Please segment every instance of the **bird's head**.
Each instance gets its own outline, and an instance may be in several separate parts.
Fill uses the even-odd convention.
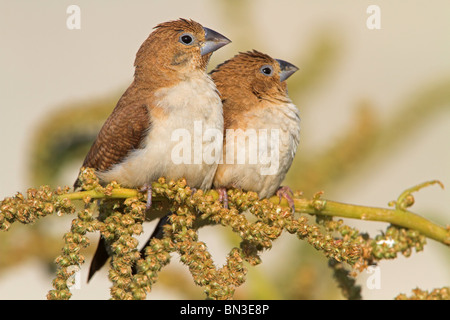
[[[288,62],[282,60],[274,59],[263,53],[255,50],[243,53],[240,53],[222,64],[212,71],[211,75],[224,100],[227,95],[235,97],[243,95],[247,97],[252,96],[258,99],[262,99],[271,100],[275,99],[282,100],[287,94],[286,79],[299,69]]]
[[[154,77],[158,75],[165,77],[170,77],[174,75],[181,77],[188,75],[196,70],[205,71],[211,54],[216,50],[229,43],[229,39],[219,33],[204,27],[200,24],[192,20],[182,19],[173,21],[165,22],[158,25],[141,46],[136,56],[135,64],[136,70],[136,78],[140,78]]]

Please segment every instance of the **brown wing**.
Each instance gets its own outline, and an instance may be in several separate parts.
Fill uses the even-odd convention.
[[[108,118],[99,133],[95,141],[91,147],[83,163],[83,167],[88,167],[103,171],[108,169],[121,161],[133,150],[139,148],[142,140],[150,124],[149,110],[145,104],[133,104],[127,105],[117,106]],[[77,180],[74,185],[75,188],[79,187],[79,181]]]

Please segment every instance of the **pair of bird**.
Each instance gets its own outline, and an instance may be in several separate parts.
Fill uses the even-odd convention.
[[[220,65],[208,75],[206,67],[213,52],[230,42],[226,37],[191,20],[181,19],[158,24],[141,46],[136,55],[134,80],[119,100],[115,108],[104,124],[84,161],[83,166],[93,168],[102,183],[116,181],[125,187],[145,187],[148,192],[147,207],[151,206],[151,183],[162,176],[174,180],[185,178],[190,188],[204,189],[217,188],[226,206],[226,188],[236,188],[257,192],[260,198],[269,197],[276,193],[287,198],[292,207],[293,202],[288,189],[280,186],[293,160],[299,142],[300,122],[299,112],[288,96],[285,80],[299,69],[284,60],[276,60],[256,50],[238,54]],[[198,120],[202,123],[202,130],[215,129],[222,133],[234,129],[234,136],[222,135],[217,151],[223,155],[222,161],[203,161],[191,163],[173,162],[173,149],[176,144],[171,134],[178,129],[185,129],[191,136],[195,135],[195,124]],[[249,143],[248,130],[267,130],[276,133],[276,144],[263,143],[264,147]],[[89,271],[89,279],[102,267],[108,258],[105,240],[101,237]],[[250,162],[249,157],[253,151],[261,157],[274,153],[277,164],[270,174],[261,174],[261,169],[269,169],[270,161]],[[236,158],[242,149],[246,150],[244,163],[237,163]],[[165,219],[161,220],[152,236],[160,236]],[[212,143],[207,139],[200,142],[204,148]],[[74,185],[77,189],[81,183],[77,180]]]

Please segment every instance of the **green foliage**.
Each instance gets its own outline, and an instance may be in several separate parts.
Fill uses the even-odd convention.
[[[344,296],[350,299],[361,299],[360,290],[355,284],[354,276],[359,272],[383,259],[393,259],[400,253],[409,257],[411,250],[422,251],[426,238],[418,232],[391,225],[386,231],[373,239],[338,220],[333,219],[332,201],[322,200],[320,192],[310,199],[295,197],[296,213],[291,212],[286,202],[280,202],[277,197],[259,200],[256,193],[228,189],[229,209],[223,208],[215,191],[204,193],[200,191],[193,192],[186,184],[185,180],[167,182],[162,178],[152,185],[154,197],[168,201],[172,213],[162,239],[153,239],[145,250],[145,256],[141,257],[138,250],[138,240],[134,237],[143,231],[142,224],[148,214],[142,193],[121,188],[116,182],[102,188],[92,169],[83,169],[80,175],[84,192],[68,193],[68,189],[59,188],[54,192],[43,186],[39,190],[29,189],[26,198],[21,194],[2,200],[0,207],[0,230],[7,230],[16,221],[27,224],[32,223],[37,219],[53,213],[73,214],[76,210],[72,200],[82,200],[85,206],[78,210],[78,216],[72,221],[71,230],[64,235],[64,244],[61,254],[55,261],[58,267],[52,290],[47,295],[48,299],[67,299],[71,297],[70,286],[72,277],[85,261],[81,251],[89,245],[88,232],[99,232],[111,246],[112,257],[109,278],[112,282],[111,295],[112,299],[144,299],[158,278],[159,272],[170,262],[172,253],[177,252],[182,263],[187,266],[194,283],[202,288],[207,299],[232,299],[236,288],[245,282],[248,267],[260,264],[262,252],[271,248],[273,243],[283,232],[287,232],[308,243],[330,260],[330,265]],[[206,225],[223,225],[239,236],[239,246],[231,249],[227,256],[225,264],[220,268],[216,266],[206,244],[198,239],[198,229]],[[446,235],[442,242],[449,246],[450,232],[443,229]],[[401,199],[421,187],[415,187],[402,193]],[[340,208],[344,217],[347,210],[351,212],[351,204]],[[317,222],[312,222],[304,213],[315,214]],[[98,204],[95,199],[101,199],[98,205],[99,217],[93,217]],[[135,265],[137,272],[133,275],[132,270]],[[391,241],[395,245],[388,245],[387,240]]]
[[[409,297],[404,294],[399,295],[394,299],[399,300],[450,300],[450,287],[442,287],[444,288],[439,288],[431,290],[431,292],[417,288],[413,290],[413,294]]]
[[[40,218],[56,212],[59,215],[66,214],[70,214],[74,212],[75,208],[68,199],[60,198],[56,197],[68,192],[69,188],[59,189],[53,191],[47,186],[43,186],[38,189],[27,189],[26,198],[23,194],[18,193],[13,197],[6,198],[1,201],[0,212],[0,230],[6,231],[10,228],[11,224],[17,221],[26,224],[33,223]]]

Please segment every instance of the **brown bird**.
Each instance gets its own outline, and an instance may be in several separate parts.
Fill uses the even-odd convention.
[[[300,120],[299,111],[288,96],[286,79],[299,69],[293,65],[283,60],[276,60],[265,54],[255,51],[241,53],[221,64],[210,73],[220,93],[223,105],[225,134],[223,148],[223,161],[218,167],[212,185],[219,190],[225,205],[227,205],[226,188],[237,188],[247,191],[257,192],[260,198],[267,198],[276,193],[286,198],[293,210],[292,191],[287,187],[280,187],[292,163],[299,143],[300,127]]]
[[[191,20],[180,19],[159,24],[143,43],[137,53],[134,65],[135,67],[134,80],[119,100],[115,108],[104,124],[83,163],[83,167],[94,168],[101,182],[105,184],[114,180],[125,187],[145,187],[148,191],[147,207],[151,206],[151,183],[162,176],[174,180],[185,178],[191,188],[209,189],[218,163],[186,158],[184,153],[182,160],[173,150],[180,145],[180,133],[187,135],[183,151],[188,154],[194,154],[191,139],[200,125],[202,130],[214,129],[223,131],[222,104],[215,85],[206,72],[206,68],[212,52],[229,43],[226,37]],[[101,268],[109,257],[105,241],[102,236],[91,264],[88,279]],[[211,141],[200,141],[200,147],[210,147]],[[223,141],[217,141],[215,146],[220,154]],[[79,187],[81,183],[77,180],[74,186]]]

